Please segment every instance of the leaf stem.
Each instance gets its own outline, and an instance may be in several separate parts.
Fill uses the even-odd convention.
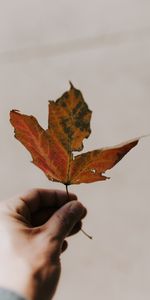
[[[93,239],[93,237],[88,234],[81,228],[82,233],[90,239]]]
[[[90,239],[93,239],[91,238],[93,237],[88,234],[81,228],[80,230],[81,230],[84,235]],[[66,186],[66,190],[68,201],[70,201],[70,198],[68,189],[68,185],[66,183],[65,188]]]
[[[66,183],[65,187],[66,185],[66,190],[68,201],[69,203],[70,200],[68,188],[68,185]]]

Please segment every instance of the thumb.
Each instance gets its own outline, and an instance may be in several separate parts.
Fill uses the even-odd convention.
[[[84,206],[79,202],[75,200],[76,201],[71,201],[66,204],[56,211],[50,219],[45,223],[46,229],[46,233],[51,239],[55,241],[59,244],[60,248],[65,238],[71,231],[76,223],[80,221],[86,214],[86,210]]]

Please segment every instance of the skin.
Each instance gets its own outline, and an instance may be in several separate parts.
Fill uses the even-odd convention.
[[[60,255],[67,247],[67,243],[65,239],[68,236],[77,233],[81,227],[81,219],[85,217],[86,213],[86,210],[80,202],[79,202],[74,194],[70,194],[70,201],[69,203],[65,192],[57,190],[35,189],[21,196],[18,196],[0,203],[0,238],[1,242],[0,249],[0,286],[15,291],[29,300],[45,300],[52,299],[56,289],[60,275],[61,269]]]

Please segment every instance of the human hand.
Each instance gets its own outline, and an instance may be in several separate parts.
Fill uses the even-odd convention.
[[[86,214],[86,210],[80,202],[76,201],[76,196],[70,193],[70,202],[67,201],[66,193],[58,190],[35,189],[25,195],[16,197],[8,200],[0,202],[0,286],[6,288],[13,290],[19,293],[29,300],[43,300],[52,299],[59,279],[61,267],[60,259],[60,255],[67,247],[66,237],[79,231],[81,227],[81,220]]]

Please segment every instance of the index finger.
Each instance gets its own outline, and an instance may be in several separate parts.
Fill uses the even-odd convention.
[[[34,213],[40,209],[46,207],[50,207],[48,208],[54,207],[57,209],[59,208],[68,202],[68,201],[77,200],[77,196],[75,194],[71,193],[69,193],[69,200],[67,194],[65,191],[50,189],[44,189],[38,188],[36,189],[30,190],[30,191],[20,197],[20,199],[24,201],[24,202],[28,207],[29,208],[31,213]]]

